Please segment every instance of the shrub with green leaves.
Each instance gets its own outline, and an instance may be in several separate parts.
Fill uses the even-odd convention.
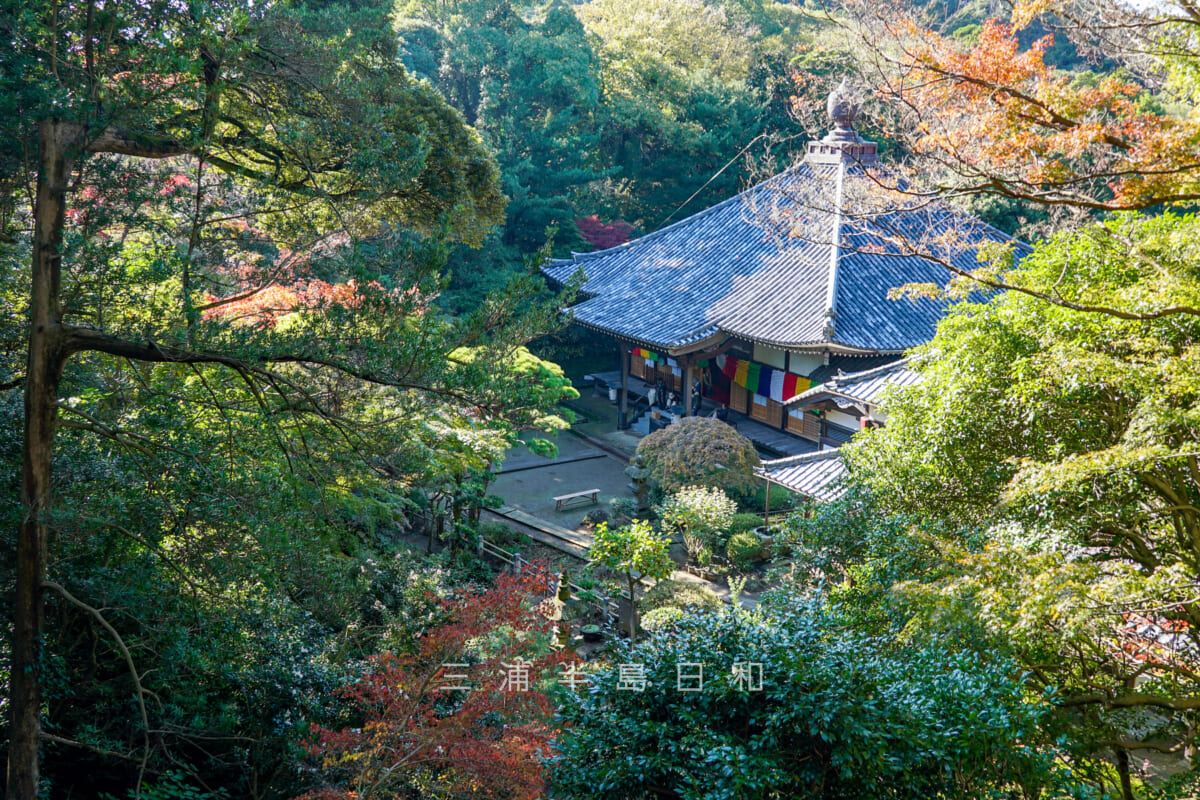
[[[557,704],[562,723],[549,764],[549,795],[564,800],[679,798],[801,798],[833,800],[852,798],[973,800],[984,797],[1076,796],[1062,790],[1055,745],[1030,743],[1045,707],[1037,698],[1026,699],[1017,666],[1000,652],[972,651],[932,637],[898,643],[843,628],[820,604],[792,595],[749,612],[731,608],[715,612],[655,615],[656,629],[637,647],[622,646],[593,676],[588,692],[561,691]],[[647,684],[643,692],[620,690],[618,664],[643,663]],[[681,674],[697,675],[696,664],[704,664],[701,691],[679,692]],[[761,679],[761,691],[754,691],[740,675]]]
[[[647,592],[642,602],[642,607],[647,613],[652,610],[668,607],[702,607],[714,609],[721,605],[719,596],[705,585],[675,580],[662,580]]]
[[[726,554],[731,563],[744,570],[762,558],[764,550],[763,543],[755,533],[743,531],[731,536],[727,544]]]
[[[773,513],[790,509],[800,505],[803,500],[799,495],[777,484],[771,484],[769,491],[769,510]],[[768,488],[764,485],[760,485],[744,506],[748,511],[761,513],[768,508]],[[756,525],[761,524],[761,517],[758,517],[759,521]]]
[[[641,623],[644,631],[653,632],[670,626],[682,618],[685,613],[683,609],[675,606],[666,606],[648,611],[643,615]]]
[[[683,535],[686,544],[689,538],[697,539],[715,550],[722,548],[736,512],[736,504],[722,489],[693,486],[688,486],[671,495],[657,510],[665,528],[673,533]]]
[[[738,513],[733,516],[729,526],[730,535],[746,531],[751,531],[763,524],[763,519],[761,515],[753,513]]]

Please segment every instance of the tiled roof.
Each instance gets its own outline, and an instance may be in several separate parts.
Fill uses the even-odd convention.
[[[547,277],[564,284],[580,268],[585,274],[581,301],[573,307],[575,322],[658,348],[680,348],[719,332],[778,348],[831,345],[862,353],[898,353],[929,340],[948,303],[925,298],[888,300],[888,290],[910,283],[945,284],[952,274],[936,262],[897,250],[897,233],[919,237],[927,248],[955,237],[973,246],[947,248],[943,256],[965,270],[978,268],[974,243],[1011,241],[1006,235],[938,203],[908,201],[909,210],[848,216],[838,201],[843,185],[860,187],[860,193],[879,186],[879,172],[851,163],[823,164],[806,161],[719,204],[655,232],[613,248],[556,260],[542,268]],[[806,232],[792,241],[785,231]]]
[[[845,488],[840,481],[846,475],[846,468],[839,449],[831,449],[763,462],[761,468],[755,471],[760,475],[793,491],[821,501],[835,500],[844,494]]]
[[[900,356],[894,354],[870,356],[846,355],[835,354],[830,356],[828,364],[818,367],[807,375],[808,379],[816,384],[822,383],[833,377],[848,373],[856,373],[895,363]]]
[[[831,396],[844,398],[867,405],[874,405],[885,390],[891,387],[908,386],[920,382],[921,378],[920,374],[908,368],[908,359],[900,359],[889,364],[858,372],[831,377],[823,383],[798,394],[784,403],[785,406],[804,403],[822,396]]]

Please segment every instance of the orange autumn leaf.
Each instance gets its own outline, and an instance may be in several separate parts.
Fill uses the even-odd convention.
[[[956,190],[988,191],[1044,202],[1111,210],[1145,208],[1159,203],[1200,199],[1200,118],[1148,111],[1147,88],[1122,75],[1082,76],[1053,69],[1044,58],[1054,39],[1047,35],[1024,47],[1020,41],[1021,25],[1048,7],[1047,1],[1016,3],[1013,25],[993,19],[984,24],[972,45],[928,31],[903,14],[888,20],[891,39],[902,44],[890,52],[894,73],[885,80],[878,93],[897,107],[909,110],[910,146],[916,155],[945,166],[957,181]]]

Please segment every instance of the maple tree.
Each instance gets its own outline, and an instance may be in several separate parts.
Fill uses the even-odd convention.
[[[542,794],[544,783],[540,758],[548,754],[553,731],[550,705],[542,683],[554,680],[554,669],[570,658],[552,647],[552,624],[534,600],[550,591],[544,570],[529,569],[501,574],[487,591],[469,591],[439,600],[442,622],[417,640],[412,652],[376,656],[364,677],[340,692],[362,713],[363,722],[337,730],[313,726],[309,750],[338,785],[304,795],[309,800],[328,800],[434,796],[533,800]]]
[[[863,72],[894,116],[888,134],[898,137],[922,163],[922,176],[942,190],[958,194],[992,193],[1041,203],[1104,210],[1132,210],[1200,198],[1200,125],[1186,81],[1171,81],[1171,72],[1190,67],[1200,55],[1195,50],[1166,53],[1170,40],[1182,45],[1180,26],[1195,29],[1195,8],[1188,2],[1177,8],[1149,6],[1136,13],[1111,3],[1094,3],[1095,13],[1073,25],[1064,24],[1062,16],[1081,6],[1071,0],[1042,0],[1014,3],[1009,20],[988,19],[968,41],[929,30],[909,7],[849,0],[842,6],[862,20],[853,29],[869,57]],[[1160,48],[1153,73],[1116,72],[1079,74],[1055,69],[1044,58],[1055,36],[1069,36],[1082,47],[1097,46],[1097,37],[1128,35],[1143,31],[1142,41],[1106,51],[1107,57],[1136,56],[1148,63],[1153,35]],[[1022,38],[1036,17],[1059,19],[1059,30],[1023,45]]]
[[[660,487],[666,491],[676,491],[688,486],[712,487],[743,494],[753,491],[756,484],[755,470],[761,461],[751,441],[723,422],[709,417],[683,417],[674,424],[645,436],[638,445],[638,454],[644,456],[646,467]]]
[[[893,142],[907,158],[889,158],[887,166],[857,165],[837,198],[819,179],[773,189],[788,202],[765,202],[753,212],[778,230],[784,240],[827,241],[828,231],[808,229],[805,214],[785,211],[787,206],[839,212],[843,216],[842,246],[854,250],[856,232],[872,232],[862,250],[876,255],[923,258],[946,267],[948,283],[897,287],[893,294],[958,299],[981,287],[1017,291],[1066,308],[1137,321],[1179,315],[1200,316],[1200,304],[1173,291],[1188,275],[1166,273],[1158,265],[1142,262],[1145,273],[1163,279],[1164,292],[1147,294],[1131,307],[1118,303],[1098,303],[1023,284],[1013,268],[1026,250],[996,242],[996,232],[951,208],[949,203],[990,196],[1053,210],[1052,222],[1061,228],[1086,226],[1096,213],[1147,210],[1200,198],[1200,115],[1196,114],[1192,75],[1200,56],[1187,34],[1196,26],[1194,6],[1129,8],[1109,2],[1090,4],[1059,0],[1013,3],[1009,19],[990,18],[968,35],[948,35],[929,29],[919,10],[906,4],[845,0],[827,5],[828,19],[841,27],[843,43],[857,54],[859,76],[881,101],[870,109],[872,126]],[[1057,70],[1045,58],[1056,36],[1068,36],[1080,51],[1103,49],[1106,56],[1141,67],[1098,73]],[[1054,33],[1027,43],[1035,18],[1039,25],[1059,26]],[[978,268],[954,259],[968,250],[978,254]],[[1024,233],[1038,235],[1045,231],[1033,226]]]
[[[1074,763],[1099,773],[1114,761],[1125,798],[1133,798],[1139,751],[1177,752],[1194,746],[1194,711],[1200,707],[1200,611],[1195,592],[1200,553],[1200,466],[1196,452],[1200,398],[1196,344],[1200,328],[1190,315],[1124,320],[1054,305],[1019,292],[953,308],[932,341],[912,354],[923,380],[889,397],[887,427],[863,432],[843,452],[855,481],[869,488],[876,504],[827,512],[839,535],[813,529],[802,537],[807,545],[843,550],[855,587],[840,599],[895,619],[897,627],[928,624],[952,631],[975,627],[1011,652],[1029,672],[1025,681],[1055,704],[1054,724],[1073,739]],[[1025,258],[1012,279],[1033,288],[1128,308],[1168,296],[1197,297],[1196,281],[1171,284],[1164,276],[1183,276],[1196,269],[1196,216],[1125,214],[1106,222],[1103,229],[1060,233]],[[871,603],[869,585],[885,598]]]
[[[581,236],[594,247],[599,250],[610,248],[628,241],[633,228],[631,224],[619,219],[609,223],[604,223],[599,220],[598,215],[591,215],[576,220],[576,225]]]

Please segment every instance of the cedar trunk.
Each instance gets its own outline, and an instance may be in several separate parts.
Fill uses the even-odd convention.
[[[11,800],[36,800],[38,794],[42,625],[42,584],[45,568],[46,528],[43,517],[49,498],[57,394],[63,365],[68,355],[59,307],[60,251],[64,224],[65,198],[72,167],[71,159],[79,144],[79,126],[48,118],[40,123],[38,181],[34,217],[29,346],[25,384],[22,501],[24,513],[20,525],[17,544],[17,570],[13,622],[10,737],[6,796]]]

